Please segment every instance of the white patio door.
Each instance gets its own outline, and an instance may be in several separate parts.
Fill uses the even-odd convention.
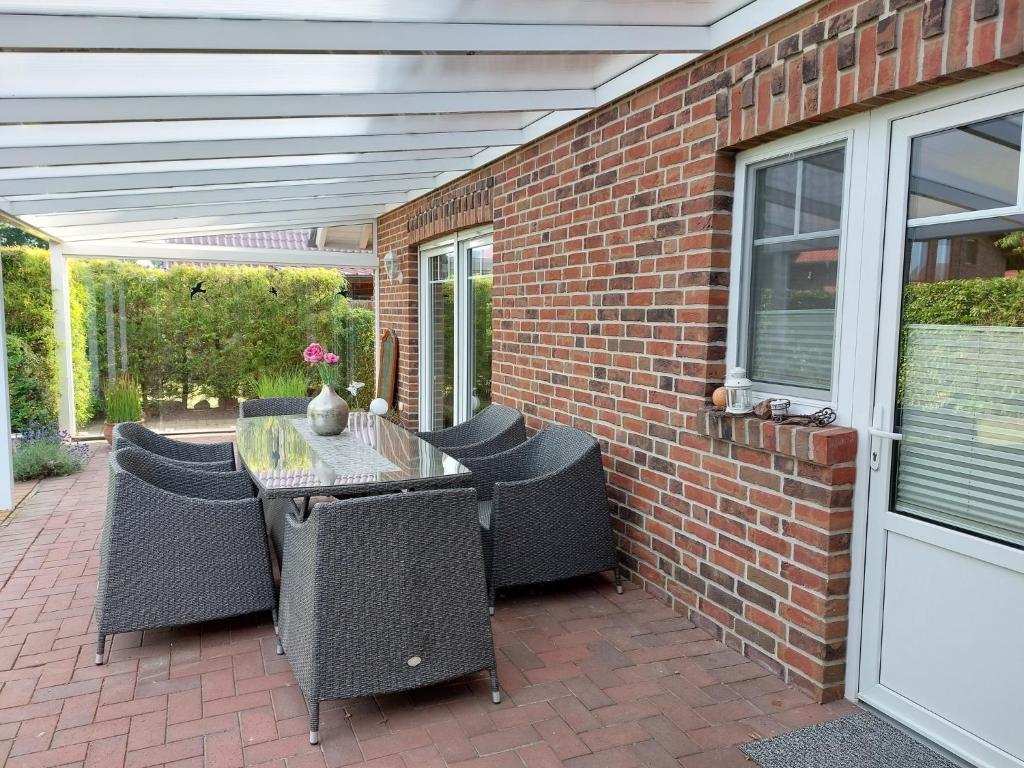
[[[493,237],[489,230],[475,230],[456,234],[420,247],[420,331],[420,392],[419,427],[425,430],[441,429],[460,423],[490,404],[491,382],[492,270]]]
[[[1021,170],[1023,88],[898,120],[892,126],[871,461],[860,698],[975,765],[1003,768],[1024,767],[1024,337],[1024,187]]]

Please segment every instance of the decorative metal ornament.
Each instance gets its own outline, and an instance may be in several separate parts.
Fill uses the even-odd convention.
[[[809,415],[787,416],[780,419],[775,419],[775,422],[793,425],[804,426],[814,426],[823,427],[831,424],[836,420],[837,415],[833,409],[825,407]]]
[[[777,422],[782,422],[788,414],[789,409],[791,405],[790,401],[786,399],[772,399],[769,404],[772,419]]]

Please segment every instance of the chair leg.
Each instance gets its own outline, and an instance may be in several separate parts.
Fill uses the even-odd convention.
[[[490,586],[488,589],[488,598],[489,614],[493,616],[495,609],[495,603],[496,591],[494,587]]]
[[[621,566],[617,565],[614,568],[614,573],[615,587],[617,594],[623,594],[622,578],[621,571]]]
[[[276,639],[276,644],[275,651],[276,655],[284,655],[284,651],[282,643],[279,635]]]
[[[491,686],[492,701],[496,704],[501,703],[501,695],[499,687],[497,672],[496,668],[489,670]]]
[[[309,744],[314,745],[319,744],[319,701],[312,701],[308,703],[309,713]]]
[[[95,665],[101,665],[104,663],[105,639],[105,634],[101,632],[98,634],[96,646]]]
[[[279,634],[278,623],[279,618],[278,616],[278,612],[276,609],[272,609],[271,614],[272,612],[272,621],[275,633],[275,634]]]

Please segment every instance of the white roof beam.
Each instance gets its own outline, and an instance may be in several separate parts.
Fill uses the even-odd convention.
[[[193,186],[250,182],[270,182],[304,180],[354,179],[360,176],[401,175],[426,172],[467,171],[473,168],[471,157],[412,161],[366,162],[303,166],[279,166],[202,171],[119,174],[114,167],[108,176],[75,176],[71,167],[67,176],[39,178],[16,178],[0,180],[0,196],[106,191],[117,191],[148,188],[171,188],[181,185]]]
[[[136,51],[142,49],[158,51],[279,52],[384,53],[505,53],[598,52],[607,53],[700,52],[708,49],[710,38],[706,26],[659,25],[521,24],[410,22],[319,21],[315,24],[299,20],[251,19],[170,18],[111,16],[68,16],[9,14],[0,28],[0,47],[10,50],[33,51],[99,50],[112,51]]]
[[[179,96],[14,98],[0,99],[0,124],[181,120],[211,119],[312,118],[318,117],[538,111],[573,109],[591,109],[598,106],[594,89],[401,93],[234,95]]]
[[[0,180],[61,177],[66,176],[100,176],[134,174],[156,174],[168,172],[266,168],[271,167],[324,166],[369,162],[380,163],[395,161],[415,161],[470,157],[484,148],[480,147],[411,151],[306,155],[292,155],[250,158],[222,158],[133,163],[78,164],[70,166],[43,166],[0,168]]]
[[[517,130],[542,116],[544,112],[395,115],[364,117],[291,118],[130,122],[106,122],[0,126],[0,147],[64,146],[169,142],[226,141],[258,139],[302,139],[351,137],[355,136]]]
[[[159,161],[215,158],[268,157],[279,155],[349,153],[406,150],[461,148],[495,145],[509,145],[522,143],[522,130],[484,130],[429,133],[346,136],[331,138],[298,138],[111,144],[0,148],[0,167],[40,166]]]
[[[317,221],[336,218],[373,217],[383,211],[383,205],[352,205],[348,206],[328,206],[297,211],[278,211],[190,217],[171,217],[138,222],[52,226],[50,230],[69,239],[81,239],[93,235],[101,236],[105,233],[135,237],[165,230],[207,226],[256,225],[270,221],[307,219]]]
[[[268,212],[275,215],[280,212],[336,207],[342,213],[346,207],[364,206],[374,204],[386,204],[406,199],[405,194],[393,192],[264,201],[249,201],[203,205],[185,205],[38,215],[27,217],[30,222],[43,229],[50,227],[59,228],[98,224],[114,224],[175,219],[190,219],[199,217],[242,214],[261,215]]]
[[[382,206],[373,206],[370,213],[347,215],[330,211],[317,217],[310,217],[311,212],[295,213],[275,218],[253,217],[219,217],[215,223],[204,224],[197,220],[176,220],[164,223],[149,223],[150,229],[120,229],[107,227],[69,228],[51,233],[53,237],[65,242],[73,242],[115,239],[128,240],[146,239],[151,240],[201,234],[261,231],[284,229],[371,223],[382,211]]]
[[[109,210],[126,210],[155,207],[239,202],[250,201],[315,199],[335,196],[387,192],[403,192],[422,186],[423,176],[411,177],[399,177],[361,182],[334,182],[315,184],[233,187],[221,189],[186,189],[161,192],[138,192],[125,194],[58,197],[7,201],[7,210],[16,215],[37,215]],[[0,207],[4,207],[4,201],[0,200]]]
[[[373,251],[315,251],[284,249],[273,249],[116,241],[101,241],[66,243],[63,250],[65,256],[75,258],[94,258],[98,257],[179,261],[210,261],[236,263],[305,265],[310,266],[330,266],[377,267],[377,257]]]

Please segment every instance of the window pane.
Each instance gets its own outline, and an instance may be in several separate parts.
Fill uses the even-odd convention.
[[[800,233],[824,232],[840,229],[843,193],[844,149],[837,149],[800,160],[802,167],[801,204],[800,209]]]
[[[755,192],[754,239],[782,236],[794,234],[797,176],[797,162],[787,162],[760,169],[756,172]]]
[[[839,240],[838,235],[817,239],[757,246],[753,249],[751,289],[752,304],[748,367],[752,379],[760,382],[827,390],[831,385]]]
[[[1024,223],[995,218],[987,221],[957,223],[958,231],[921,227],[911,230],[906,256],[900,363],[897,382],[897,412],[903,439],[897,446],[894,510],[1024,545],[1024,411]]]
[[[455,381],[454,374],[455,282],[454,253],[445,253],[431,258],[431,279],[429,288],[430,314],[429,326],[430,330],[431,359],[431,395],[430,412],[432,429],[439,429],[454,425],[454,409]]]
[[[492,245],[474,247],[469,249],[470,265],[470,290],[469,294],[472,337],[470,341],[471,410],[474,414],[487,407],[491,402],[492,334],[492,293],[493,249]]]
[[[1022,115],[1018,114],[963,126],[916,138],[912,141],[909,218],[916,218],[960,212],[991,209],[1016,204],[1021,148]]]

